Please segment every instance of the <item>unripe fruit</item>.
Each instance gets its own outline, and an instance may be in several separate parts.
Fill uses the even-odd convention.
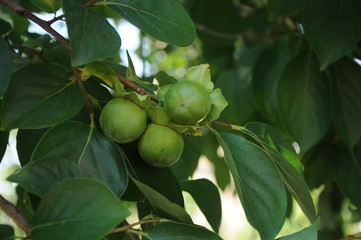
[[[170,166],[176,162],[181,157],[184,147],[184,143],[182,135],[177,132],[173,129],[169,127],[155,124],[152,123],[148,125],[138,144],[138,149],[140,154],[144,161],[151,165],[158,167],[166,167]]]
[[[141,136],[145,129],[147,124],[147,117],[145,111],[136,104],[129,100],[124,98],[115,98],[107,103],[103,109],[100,116],[100,125],[105,135],[114,141],[122,144],[131,142],[135,140]]]
[[[181,81],[172,85],[165,95],[165,104],[166,111],[169,117],[176,123],[186,125],[192,125],[198,123],[206,117],[210,111],[211,107],[211,100],[208,92],[199,84],[195,82],[189,81]]]

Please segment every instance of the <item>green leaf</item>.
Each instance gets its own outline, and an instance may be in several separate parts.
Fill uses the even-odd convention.
[[[306,240],[304,239],[311,240],[317,240],[318,238],[318,232],[319,219],[312,224],[312,225],[305,228],[298,232],[279,238],[279,240]]]
[[[286,217],[287,203],[287,198],[285,189],[277,169],[268,155],[260,148],[256,145],[236,135],[228,133],[216,133],[218,140],[224,151],[226,160],[234,180],[235,186],[249,222],[259,233],[262,239],[272,239],[277,235],[281,228]]]
[[[181,4],[176,0],[164,0],[160,1],[156,0],[149,0],[145,1],[139,0],[110,0],[106,2],[112,9],[138,28],[159,40],[178,46],[184,47],[189,45],[196,39],[196,32],[191,18]]]
[[[94,127],[77,122],[67,122],[56,126],[48,130],[36,147],[32,155],[30,163],[25,166],[18,172],[9,177],[10,180],[18,183],[27,190],[42,197],[48,189],[58,182],[68,178],[85,177],[90,177],[98,180],[106,184],[119,197],[125,190],[128,181],[127,172],[122,155],[116,145],[98,131]]]
[[[228,106],[228,102],[227,101],[223,95],[221,89],[217,88],[218,89],[214,89],[210,94],[211,102],[211,109],[209,113],[206,118],[207,121],[210,122],[218,119],[220,116],[223,110]]]
[[[209,66],[210,68],[209,64],[199,64],[201,65],[194,66],[188,69],[187,70],[185,75],[184,80],[189,81],[197,82],[198,83],[209,92],[210,92],[213,90],[214,86],[213,82],[211,80],[211,76]]]
[[[15,232],[14,234],[14,229],[12,227],[8,225],[0,224],[0,239],[5,240],[9,240],[16,239]]]
[[[297,11],[303,7],[305,0],[269,0],[268,3],[268,9],[269,15],[271,19],[275,19],[279,16],[281,16],[288,15]]]
[[[0,57],[1,55],[0,62],[0,98],[3,96],[7,89],[10,83],[13,65],[12,67],[12,60],[11,53],[8,46],[5,41],[1,37],[0,39]]]
[[[330,174],[335,170],[336,164],[342,157],[345,151],[339,149],[335,144],[325,143],[327,144],[323,144],[309,154],[308,154],[303,158],[304,166],[305,166],[304,171],[304,177],[310,189],[318,188],[323,184],[327,185],[331,183],[334,179],[334,174]]]
[[[250,122],[245,125],[245,128],[249,130],[253,133],[257,135],[258,138],[270,147],[276,151],[285,159],[296,169],[300,172],[302,171],[302,166],[300,158],[297,154],[292,144],[294,142],[290,138],[285,135],[278,129],[267,124],[254,122]]]
[[[171,201],[167,198],[165,197],[161,194],[150,187],[133,178],[131,178],[132,180],[145,197],[149,202],[154,210],[161,216],[178,221],[179,221],[187,223],[192,223],[192,220],[186,211],[179,205]]]
[[[181,182],[181,186],[183,190],[188,192],[193,198],[197,204],[211,226],[215,232],[218,232],[220,226],[222,214],[221,203],[220,195],[217,187],[210,181],[206,179],[198,179],[194,180],[185,181]]]
[[[222,112],[220,119],[237,124],[242,124],[247,121],[254,111],[254,107],[252,103],[254,101],[253,96],[253,92],[251,82],[239,73],[246,71],[241,71],[235,68],[225,70],[221,71],[218,77],[215,82],[215,86],[221,89],[222,93],[229,104]],[[234,90],[237,89],[237,91]]]
[[[62,181],[53,187],[46,193],[41,201],[32,221],[32,227],[30,237],[32,239],[48,239],[61,240],[65,239],[70,240],[96,240],[100,239],[108,233],[114,227],[123,221],[130,213],[121,203],[113,193],[104,185],[92,179],[82,179],[76,178]]]
[[[331,108],[328,84],[324,76],[319,70],[316,63],[313,59],[311,54],[304,52],[293,59],[286,67],[280,80],[277,93],[281,119],[285,126],[292,136],[299,144],[301,149],[301,153],[305,153],[323,137],[329,128],[331,121]]]
[[[310,192],[306,183],[303,177],[297,169],[285,158],[288,154],[282,154],[278,151],[271,145],[264,140],[262,136],[258,136],[254,133],[250,131],[246,129],[240,129],[241,131],[254,139],[258,143],[262,146],[265,152],[271,157],[275,164],[281,176],[283,182],[288,190],[296,200],[302,210],[310,221],[312,222],[316,220],[316,213],[312,198]]]
[[[320,0],[316,1],[312,0],[307,0],[304,10],[304,28],[306,37],[313,48],[316,52],[321,62],[321,69],[325,69],[330,64],[341,58],[353,49],[361,39],[361,30],[359,27],[361,24],[361,6],[358,1],[328,0]],[[327,11],[325,11],[325,6],[327,6]]]
[[[296,42],[295,39],[287,39],[287,43],[281,42],[280,46],[275,44],[272,48],[268,49],[262,53],[255,64],[254,73],[252,81],[253,90],[258,110],[261,114],[265,116],[270,122],[275,123],[279,123],[279,109],[277,99],[277,89],[279,81],[284,70],[287,64],[291,58],[291,50],[289,46],[289,42]]]
[[[48,129],[39,129],[33,130],[23,129],[19,129],[16,135],[16,147],[17,153],[22,167],[30,161],[31,155],[37,144],[46,131]]]
[[[333,91],[333,101],[335,108],[335,112],[333,117],[334,121],[334,125],[337,133],[346,144],[347,144],[351,150],[357,142],[361,139],[361,129],[359,125],[361,121],[361,83],[359,79],[361,78],[361,67],[352,60],[344,59],[335,64],[332,69]]]
[[[4,155],[7,148],[8,142],[9,132],[0,131],[0,164],[1,162],[1,161]]]
[[[83,107],[85,99],[84,95],[78,87],[68,79],[66,69],[59,65],[46,63],[39,63],[28,65],[16,71],[9,86],[8,90],[4,96],[0,108],[0,128],[4,130],[8,130],[16,128],[25,129],[35,129],[48,127],[69,119],[76,115]]]
[[[72,66],[79,66],[103,58],[108,57],[116,53],[119,49],[121,45],[121,40],[117,32],[103,16],[90,10],[82,5],[82,4],[74,0],[65,0],[63,5],[69,37],[72,48]]]
[[[156,225],[147,236],[152,240],[169,240],[173,239],[182,240],[222,240],[219,236],[205,228],[201,226],[195,225],[186,224],[182,223],[168,221],[166,222],[162,222]]]
[[[361,181],[361,141],[355,147],[354,155],[349,154],[345,154],[343,158],[339,159],[337,166],[335,168],[335,176],[337,184],[342,193],[351,200],[352,203],[359,208],[361,207],[361,188],[358,186]]]
[[[37,7],[49,13],[54,13],[62,7],[63,1],[61,0],[31,0],[32,3]]]
[[[8,32],[12,29],[11,24],[6,21],[2,19],[0,19],[0,34],[2,35]],[[3,41],[3,39],[0,39],[0,41]]]

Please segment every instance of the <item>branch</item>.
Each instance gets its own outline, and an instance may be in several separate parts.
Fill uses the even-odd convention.
[[[31,229],[31,225],[29,221],[26,216],[22,214],[16,206],[7,200],[1,195],[0,196],[0,209],[14,221],[18,227],[22,229],[25,233],[29,233],[30,229]]]
[[[33,62],[23,57],[17,53],[13,51],[10,52],[12,57],[16,59],[25,64],[29,64]]]
[[[86,90],[84,86],[79,73],[79,69],[77,68],[73,68],[75,79],[76,77],[76,83],[84,94],[85,96],[85,102],[89,112],[94,114],[94,109],[92,104],[88,97],[87,91]]]
[[[119,74],[117,74],[117,77],[119,80],[121,82],[127,87],[132,89],[141,95],[149,95],[154,102],[158,102],[158,99],[156,95],[148,93],[147,91],[133,82],[132,82],[125,77]]]
[[[245,36],[241,33],[225,33],[216,31],[212,29],[210,29],[205,26],[201,24],[195,23],[195,25],[196,29],[200,31],[208,34],[212,36],[217,38],[231,40],[235,40],[245,38]]]
[[[151,219],[144,219],[134,223],[121,227],[113,229],[110,233],[111,234],[120,232],[124,232],[130,229],[135,226],[144,224],[149,223],[159,223],[161,219],[159,218],[155,218]]]
[[[45,62],[46,61],[42,55],[42,52],[38,51],[28,47],[18,44],[13,44],[9,46],[11,47],[11,48],[20,50],[28,54],[32,54],[38,56],[41,60]]]
[[[23,17],[27,18],[32,21],[38,25],[46,31],[55,37],[57,40],[59,42],[69,50],[70,50],[70,44],[68,40],[66,39],[60,34],[52,28],[48,22],[41,19],[36,16],[29,11],[24,8],[16,2],[11,0],[0,0],[1,5],[2,4],[17,14]]]

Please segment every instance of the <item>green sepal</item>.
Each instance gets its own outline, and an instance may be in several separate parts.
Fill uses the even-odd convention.
[[[81,69],[81,80],[86,81],[89,77],[94,76],[98,78],[102,81],[109,87],[114,91],[112,93],[113,97],[123,97],[128,99],[132,101],[141,107],[145,108],[149,105],[150,99],[149,95],[141,95],[134,91],[127,92],[124,87],[124,86],[119,80],[117,76],[115,71],[109,66],[101,62],[96,61],[86,65],[85,67]]]
[[[208,64],[199,64],[201,65],[194,66],[190,68],[186,71],[185,78],[186,81],[191,81],[196,82],[200,84],[209,92],[210,92],[213,90],[214,86],[213,81],[212,83],[211,78],[209,66]]]
[[[135,83],[143,88],[148,91],[152,92],[156,91],[158,87],[152,83],[150,82],[142,81],[136,74],[133,62],[132,61],[128,51],[127,50],[128,66],[128,67],[126,71],[126,78],[131,81]]]
[[[210,122],[218,119],[221,114],[222,111],[227,107],[228,103],[224,96],[223,95],[221,89],[217,88],[218,89],[214,89],[210,94],[211,102],[211,109],[205,120],[205,121]]]
[[[161,105],[164,105],[165,100],[165,96],[169,89],[172,85],[173,84],[168,84],[166,85],[165,85],[159,88],[157,92],[157,96],[158,100]]]
[[[164,107],[157,105],[150,105],[146,110],[147,115],[151,122],[160,125],[169,125],[170,119],[166,112]]]
[[[106,85],[114,90],[114,95],[119,96],[120,96],[125,93],[124,85],[119,81],[114,70],[109,66],[101,62],[96,61],[85,65],[87,66],[79,70],[81,70],[81,79],[84,81],[91,77],[92,76],[94,76],[98,78],[103,81]]]

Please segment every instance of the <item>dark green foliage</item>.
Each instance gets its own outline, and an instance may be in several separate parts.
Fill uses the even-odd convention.
[[[293,0],[243,1],[223,0],[119,0],[105,1],[65,0],[61,1],[47,0],[16,1],[2,0],[0,4],[0,157],[4,155],[10,137],[16,134],[16,149],[22,167],[7,179],[18,184],[18,209],[29,218],[31,226],[27,238],[36,240],[59,239],[132,239],[136,238],[156,240],[173,239],[218,240],[222,221],[221,192],[232,187],[241,203],[248,221],[262,240],[280,239],[287,240],[346,239],[350,229],[348,222],[361,220],[361,65],[361,3],[357,0]],[[211,79],[215,87],[220,89],[228,104],[218,120],[186,128],[171,123],[161,110],[148,114],[147,121],[171,127],[183,134],[184,150],[180,160],[169,168],[156,168],[145,163],[137,151],[137,141],[127,144],[116,144],[104,135],[100,128],[99,117],[104,105],[115,97],[125,97],[149,112],[149,105],[160,107],[165,102],[154,94],[165,94],[167,85],[183,79],[180,73],[195,65],[209,63]],[[115,30],[119,20],[127,20],[142,32],[138,36],[142,44],[136,52],[145,67],[142,78],[129,53],[123,60],[118,53],[129,50],[120,45],[128,33]],[[289,232],[282,237],[280,232],[296,204],[309,221],[296,232]],[[210,225],[210,230],[195,224],[183,198],[182,190],[190,194]],[[207,157],[214,170],[216,184],[207,179],[194,179],[201,157]],[[14,228],[0,224],[0,239],[15,239]],[[51,29],[56,21],[63,21],[69,36],[68,40]],[[46,34],[29,32],[29,20],[45,29]],[[46,21],[34,13],[55,13],[54,19]],[[127,222],[131,211],[137,212],[140,222]],[[152,83],[153,77],[159,81],[161,89]],[[206,87],[212,85],[208,78],[203,81]],[[313,195],[310,190],[315,190],[320,195]],[[220,96],[210,95],[212,101]],[[211,108],[218,107],[216,100]]]

